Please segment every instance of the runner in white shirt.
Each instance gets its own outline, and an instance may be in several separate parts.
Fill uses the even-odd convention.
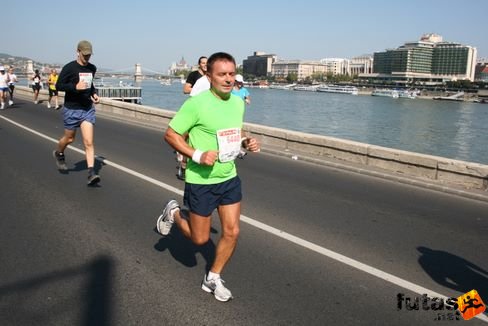
[[[197,80],[193,86],[191,91],[189,95],[192,96],[194,96],[198,94],[203,91],[211,89],[210,88],[210,83],[207,76],[205,75],[204,75]]]
[[[13,97],[15,86],[15,85],[18,81],[17,77],[14,73],[13,74],[14,70],[11,66],[8,71],[8,79],[9,79],[8,83],[9,93],[10,98],[9,103],[10,106],[13,105]]]
[[[0,66],[0,108],[2,111],[5,107],[5,102],[7,97],[8,87],[8,76],[5,71],[5,68],[2,66]]]

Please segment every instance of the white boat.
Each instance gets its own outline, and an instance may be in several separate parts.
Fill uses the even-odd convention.
[[[163,85],[167,86],[171,85],[171,80],[169,79],[161,79],[160,84]]]
[[[434,100],[440,100],[457,101],[463,101],[464,99],[464,91],[463,93],[462,91],[455,94],[448,96],[433,97]]]
[[[293,90],[298,91],[316,91],[319,86],[320,85],[298,85],[293,87]]]
[[[399,95],[400,98],[404,98],[415,99],[417,97],[417,93],[415,91],[403,90],[402,91],[398,91]]]
[[[293,89],[294,86],[296,86],[296,84],[285,84],[287,85],[279,84],[272,84],[268,86],[270,87],[268,88],[273,89],[290,90]]]
[[[397,90],[391,89],[374,89],[371,95],[374,96],[381,96],[386,97],[399,98],[399,93]]]
[[[330,85],[320,85],[317,89],[318,92],[340,93],[346,94],[357,95],[359,91],[357,87],[351,86]]]
[[[269,87],[268,83],[265,81],[255,81],[257,82],[247,83],[249,84],[245,83],[244,82],[244,86],[252,88],[268,89]]]

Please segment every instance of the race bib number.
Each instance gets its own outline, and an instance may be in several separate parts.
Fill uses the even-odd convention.
[[[87,90],[89,87],[90,89],[92,85],[93,75],[90,73],[79,73],[79,79],[81,82],[85,82],[87,86],[86,85]]]
[[[231,161],[235,159],[238,155],[240,151],[241,145],[241,128],[230,128],[232,129],[217,130],[217,136],[219,151],[219,161],[223,163]]]

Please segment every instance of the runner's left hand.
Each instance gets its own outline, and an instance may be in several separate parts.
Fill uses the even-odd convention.
[[[250,151],[251,152],[258,152],[260,151],[260,147],[258,142],[256,138],[250,138],[246,139],[246,150]]]

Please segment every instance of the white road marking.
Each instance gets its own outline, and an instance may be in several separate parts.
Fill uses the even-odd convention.
[[[271,234],[289,241],[310,250],[364,272],[393,284],[421,295],[426,294],[430,297],[447,298],[449,297],[398,277],[348,257],[325,248],[303,239],[241,214],[241,221]],[[179,189],[116,163],[109,160],[97,157],[97,159],[110,166],[172,192],[183,197],[183,191]],[[58,140],[43,134],[28,127],[18,123],[10,119],[0,115],[1,118],[8,122],[34,134],[51,142],[58,143]],[[480,314],[475,317],[488,323],[488,318],[485,314]],[[84,155],[84,151],[70,145],[68,148]]]

